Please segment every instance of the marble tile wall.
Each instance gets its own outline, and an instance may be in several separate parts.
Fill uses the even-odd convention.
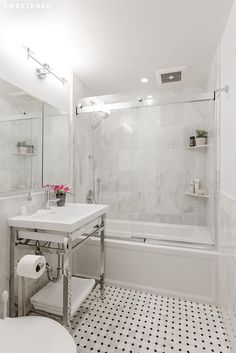
[[[69,119],[68,115],[54,115],[52,116],[45,116],[44,123],[44,152],[44,172],[43,179],[44,185],[49,184],[64,184],[69,185],[69,170],[70,166],[69,153]]]
[[[73,80],[72,110],[70,116],[70,126],[69,130],[70,138],[70,166],[71,174],[70,179],[73,186],[73,197],[75,202],[86,202],[86,195],[88,191],[92,186],[92,174],[90,153],[92,144],[91,143],[92,136],[91,131],[92,115],[90,114],[86,117],[88,120],[82,118],[82,115],[77,116],[75,113],[79,102],[83,101],[83,97],[94,97],[95,95],[78,77],[78,76],[73,73]]]
[[[76,165],[79,185],[81,193],[80,200],[84,201],[84,197],[88,189],[92,187],[92,139],[94,143],[94,161],[95,189],[97,175],[102,178],[101,202],[110,204],[110,218],[171,223],[198,225],[208,225],[208,201],[185,196],[183,192],[188,191],[191,178],[199,178],[203,189],[209,190],[207,172],[208,150],[185,150],[189,143],[189,136],[194,135],[196,127],[209,129],[210,121],[213,117],[212,110],[212,102],[198,102],[193,103],[176,104],[161,106],[140,108],[111,112],[110,118],[99,122],[99,115],[95,119],[96,129],[92,129],[92,116],[79,119],[76,135],[80,138],[75,143],[75,152],[80,156]]]
[[[219,274],[219,305],[222,309],[222,313],[225,326],[226,327],[232,349],[232,353],[236,353],[236,200],[232,199],[227,196],[222,194],[218,194],[218,233],[217,231],[218,239],[219,263],[218,262]]]
[[[80,118],[75,118],[74,129],[74,180],[73,184],[74,186],[74,190],[75,202],[86,203],[86,197],[89,190],[93,190],[93,170],[92,147],[92,133],[93,135],[92,126],[92,116],[88,114],[88,116]],[[98,151],[100,146],[99,144],[96,147]]]

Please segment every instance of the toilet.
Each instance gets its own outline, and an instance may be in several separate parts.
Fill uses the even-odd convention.
[[[7,291],[4,291],[1,296],[2,302],[3,319],[0,319],[0,353],[72,353],[76,353],[76,345],[70,333],[59,323],[49,318],[38,316],[27,316],[12,318],[7,317],[8,307],[8,300],[9,296]]]
[[[73,339],[67,330],[57,322],[48,318],[36,316],[27,316],[29,317],[10,318],[0,319],[0,352],[3,353],[45,353],[76,353],[76,347]]]
[[[49,318],[38,316],[27,316],[12,318],[7,317],[8,313],[8,307],[9,293],[5,290],[2,294],[1,298],[2,302],[3,319],[0,319],[0,353],[76,353],[76,345],[70,333],[59,323]],[[42,256],[39,261],[45,260]],[[37,276],[40,277],[41,273]],[[17,268],[19,267],[19,261]]]

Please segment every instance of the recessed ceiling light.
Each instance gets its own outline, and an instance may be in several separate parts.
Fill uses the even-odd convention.
[[[152,99],[154,97],[151,95],[149,95],[148,94],[147,99]]]
[[[173,80],[174,78],[173,74],[172,76],[171,74],[169,77],[169,80]]]
[[[149,81],[149,79],[145,77],[141,79],[141,82],[144,83],[148,83]]]

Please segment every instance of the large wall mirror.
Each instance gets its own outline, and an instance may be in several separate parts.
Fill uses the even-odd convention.
[[[19,192],[27,189],[38,189],[47,184],[69,184],[69,148],[68,115],[46,103],[41,101],[22,90],[5,81],[0,78],[0,194]]]

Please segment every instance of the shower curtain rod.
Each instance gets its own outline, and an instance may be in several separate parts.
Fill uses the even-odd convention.
[[[80,102],[76,108],[76,115],[86,113],[106,111],[126,109],[133,108],[147,107],[152,106],[184,103],[199,102],[204,101],[208,101],[215,100],[215,92],[214,91],[210,92],[202,93],[187,95],[170,97],[163,97],[159,99],[140,99],[136,101],[106,104],[93,105],[84,107]]]

